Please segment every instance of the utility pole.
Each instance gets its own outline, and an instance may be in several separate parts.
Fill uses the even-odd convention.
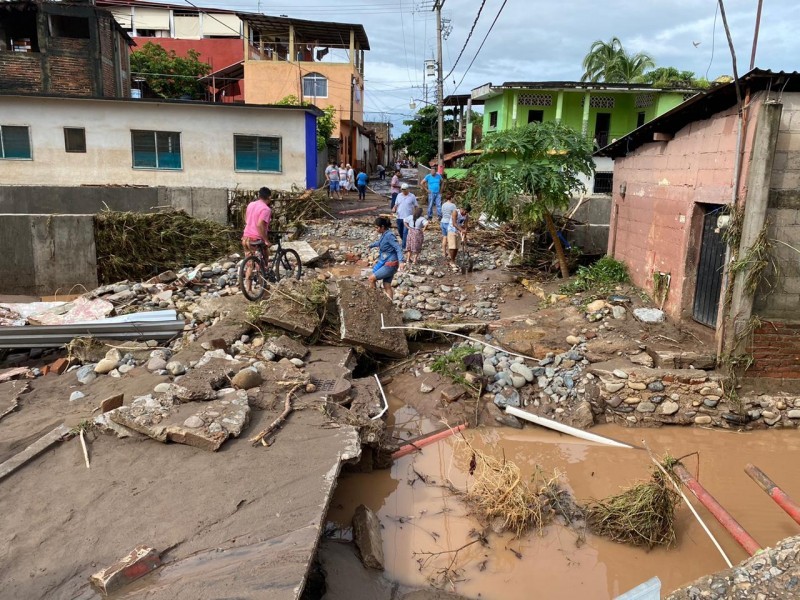
[[[434,9],[436,11],[437,29],[437,95],[436,99],[437,111],[438,146],[437,151],[437,170],[443,169],[444,142],[443,121],[443,79],[442,56],[442,23],[441,10],[445,0],[435,0]]]

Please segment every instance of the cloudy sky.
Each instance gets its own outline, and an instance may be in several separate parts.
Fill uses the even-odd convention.
[[[674,66],[713,79],[722,74],[732,74],[730,51],[715,0],[485,0],[479,20],[460,60],[453,68],[483,0],[444,0],[443,14],[451,30],[443,46],[444,73],[452,72],[445,80],[445,94],[468,93],[473,88],[488,82],[566,80],[580,80],[582,60],[593,40],[619,37],[628,51],[644,51],[652,55],[659,66]],[[372,48],[366,58],[365,106],[370,120],[393,121],[396,134],[403,130],[402,121],[411,117],[410,100],[423,98],[424,59],[435,57],[436,44],[433,0],[236,0],[230,2],[192,0],[199,6],[213,6],[314,20],[360,23],[365,27]],[[764,0],[756,66],[776,70],[800,70],[800,36],[796,30],[800,19],[800,3],[796,0]],[[724,0],[741,74],[748,71],[758,0]],[[489,33],[479,54],[478,48]],[[432,87],[428,99],[434,99]]]

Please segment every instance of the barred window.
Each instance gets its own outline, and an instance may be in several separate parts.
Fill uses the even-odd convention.
[[[652,93],[644,93],[636,96],[635,101],[635,108],[645,108],[653,105],[656,96]]]

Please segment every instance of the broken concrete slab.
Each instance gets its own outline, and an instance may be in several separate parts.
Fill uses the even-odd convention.
[[[94,574],[90,578],[91,583],[107,595],[120,589],[162,565],[159,554],[155,549],[141,545],[133,549],[122,559]]]
[[[712,370],[716,368],[716,355],[711,352],[673,351],[674,350],[655,350],[650,353],[654,360],[656,367],[668,369],[685,369],[689,368],[705,370]]]
[[[307,241],[297,240],[298,241],[293,241],[282,243],[282,247],[286,249],[292,249],[296,251],[300,257],[301,262],[304,266],[312,264],[319,260],[320,256]]]
[[[221,399],[200,403],[176,404],[171,397],[154,398],[150,395],[135,398],[129,406],[124,406],[109,413],[110,420],[161,442],[174,442],[194,446],[205,450],[216,451],[230,437],[238,437],[249,421],[249,407],[246,392],[242,391],[226,395]]]
[[[275,338],[271,338],[265,341],[264,348],[276,356],[291,359],[302,359],[308,352],[308,348],[300,342],[284,335]]]
[[[341,329],[340,334],[342,342],[363,348],[374,353],[394,358],[405,358],[409,353],[407,341],[403,329],[381,329],[381,316],[386,326],[403,327],[402,314],[398,312],[390,300],[381,292],[373,288],[371,289],[355,281],[342,280],[338,282],[338,303]]]
[[[175,387],[172,392],[173,397],[183,402],[215,400],[217,396],[216,391],[228,384],[232,376],[240,370],[245,364],[223,358],[212,358],[203,364],[197,366],[175,382]]]
[[[117,394],[108,398],[107,398],[101,402],[101,412],[106,413],[122,406],[124,401],[124,394]]]
[[[312,347],[309,353],[305,370],[311,378],[311,382],[316,389],[312,392],[308,393],[305,397],[309,399],[325,397],[329,401],[341,403],[349,400],[352,385],[351,378],[352,370],[355,366],[355,354],[350,347]]]
[[[265,310],[261,317],[262,321],[290,332],[296,333],[305,337],[310,337],[319,327],[321,320],[315,306],[308,300],[313,294],[313,282],[302,282],[292,279],[288,279],[280,282],[265,302]]]
[[[62,424],[52,430],[47,434],[17,454],[0,464],[0,480],[1,480],[15,471],[47,449],[70,434],[70,430],[66,425]]]
[[[453,403],[458,400],[466,393],[466,389],[463,385],[454,383],[446,386],[441,391],[441,398],[447,402]]]
[[[355,510],[353,518],[353,537],[364,565],[369,568],[380,570],[384,569],[384,559],[380,523],[374,512],[362,503]]]

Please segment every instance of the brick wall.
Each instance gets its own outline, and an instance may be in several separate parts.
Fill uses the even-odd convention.
[[[763,377],[800,380],[800,322],[764,321],[760,328],[754,331],[750,350],[754,359],[754,363],[747,372],[747,377]]]
[[[43,90],[43,81],[41,63],[41,55],[37,53],[24,53],[6,52],[0,54],[0,92],[41,93]]]
[[[90,96],[95,94],[90,41],[85,39],[65,38],[50,38],[47,60],[49,64],[49,76],[50,84],[48,92],[59,94],[85,96]]]

